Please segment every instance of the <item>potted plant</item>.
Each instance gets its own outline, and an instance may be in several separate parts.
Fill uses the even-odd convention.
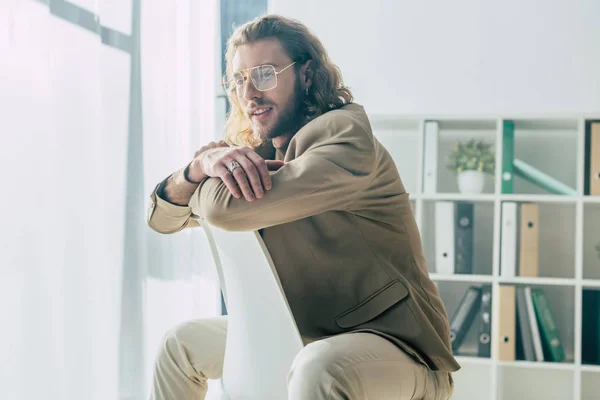
[[[450,155],[447,167],[457,175],[459,191],[462,193],[477,194],[483,191],[485,180],[485,174],[490,174],[493,178],[495,170],[495,153],[491,150],[492,145],[481,140],[473,139],[465,141],[459,141],[455,146],[453,151]]]

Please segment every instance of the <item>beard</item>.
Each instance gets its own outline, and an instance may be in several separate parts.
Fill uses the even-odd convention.
[[[298,78],[294,86],[294,90],[290,99],[284,107],[280,109],[280,113],[277,119],[272,126],[262,126],[258,129],[254,129],[255,133],[263,140],[271,140],[278,137],[290,134],[294,134],[303,126],[305,118],[304,115],[304,96],[301,87],[300,79]]]

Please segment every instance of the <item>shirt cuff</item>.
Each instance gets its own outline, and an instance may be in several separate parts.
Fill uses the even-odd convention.
[[[181,230],[188,224],[192,211],[191,207],[172,204],[158,196],[157,193],[158,185],[150,196],[150,203],[148,211],[147,220],[148,225],[157,232],[164,233],[173,233]]]

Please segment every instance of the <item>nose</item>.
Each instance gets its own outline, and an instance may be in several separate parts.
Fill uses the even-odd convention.
[[[245,78],[244,84],[242,88],[243,92],[242,96],[246,101],[250,101],[257,98],[261,97],[261,92],[258,90],[256,88],[250,77],[249,76],[246,80]]]

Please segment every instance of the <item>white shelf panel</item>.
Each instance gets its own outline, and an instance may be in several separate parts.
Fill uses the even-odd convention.
[[[459,364],[470,365],[491,365],[493,361],[489,358],[476,357],[462,356],[457,356],[455,357]]]
[[[573,363],[544,362],[538,362],[515,360],[517,361],[498,361],[498,366],[523,368],[534,369],[562,370],[575,370],[577,366]]]
[[[465,282],[476,282],[489,283],[493,282],[493,277],[488,275],[481,275],[459,274],[450,275],[433,273],[430,274],[430,278],[435,281],[442,281]]]
[[[531,202],[542,203],[575,203],[582,197],[578,196],[558,195],[547,194],[549,195],[539,195],[517,194],[503,194],[499,196],[501,201]]]
[[[600,288],[600,280],[587,279],[583,279],[585,280],[582,280],[582,286],[588,288]]]
[[[600,365],[581,365],[579,369],[583,372],[591,372],[600,374]]]
[[[565,286],[574,286],[576,282],[576,279],[566,278],[537,277],[516,277],[512,278],[502,277],[498,277],[497,280],[499,283],[510,284],[548,285]]]
[[[439,201],[443,200],[456,201],[487,201],[492,202],[498,198],[502,201],[533,202],[542,203],[570,203],[574,204],[580,200],[586,203],[600,203],[600,197],[557,195],[550,194],[546,195],[526,194],[503,194],[499,195],[491,194],[473,194],[473,195],[458,193],[411,193],[410,196],[413,199],[421,199],[431,201]]]
[[[471,195],[459,193],[435,193],[433,194],[421,194],[420,196],[423,200],[438,201],[446,200],[451,201],[474,201],[472,202],[481,201],[486,201],[493,202],[496,197],[494,194],[481,194]]]
[[[584,119],[594,120],[595,119],[600,119],[600,114],[590,113],[562,113],[558,112],[540,113],[515,113],[499,115],[484,113],[486,114],[467,113],[469,114],[423,114],[417,113],[387,114],[373,112],[369,114],[370,121],[374,121],[415,120],[434,120],[463,121],[486,120],[498,119],[511,120],[533,120],[558,121]]]
[[[566,278],[536,277],[516,277],[512,278],[502,277],[498,277],[487,275],[479,275],[459,274],[449,275],[432,273],[428,275],[433,281],[462,282],[475,282],[488,283],[497,282],[501,284],[512,284],[535,285],[568,286],[574,286],[576,283],[576,279]],[[582,285],[585,287],[600,287],[600,280],[584,280]]]

